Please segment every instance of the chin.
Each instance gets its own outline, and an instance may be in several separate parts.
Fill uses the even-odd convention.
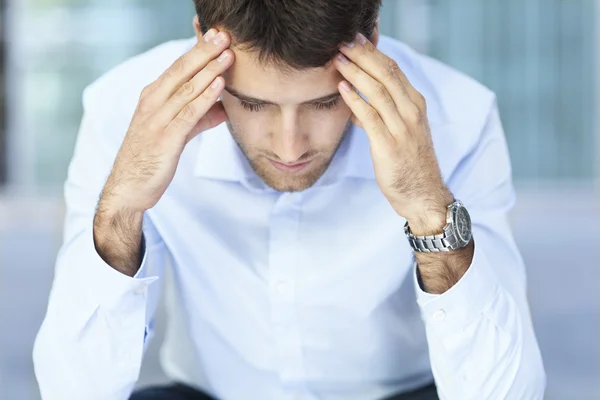
[[[313,186],[324,173],[329,165],[329,162],[320,164],[315,166],[311,166],[309,170],[301,174],[287,173],[276,170],[274,167],[268,163],[257,165],[251,163],[252,167],[257,175],[261,178],[266,185],[279,192],[298,192],[303,191]]]

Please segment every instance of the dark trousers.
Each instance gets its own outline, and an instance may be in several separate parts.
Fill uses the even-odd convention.
[[[129,400],[214,400],[213,398],[203,393],[184,385],[178,384],[161,387],[152,387],[135,392]],[[439,400],[434,383],[417,390],[393,396],[384,400]],[[371,400],[373,399],[364,399]]]

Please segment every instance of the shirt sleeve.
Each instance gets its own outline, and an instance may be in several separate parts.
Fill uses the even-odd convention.
[[[497,108],[494,103],[483,130],[473,151],[463,159],[447,183],[457,199],[463,200],[471,215],[475,248],[472,263],[460,281],[443,294],[435,295],[424,292],[419,285],[415,267],[414,280],[418,303],[425,323],[431,363],[440,399],[543,399],[546,381],[542,360],[533,329],[526,294],[525,268],[511,231],[507,216],[515,198],[508,152]]]
[[[86,399],[128,399],[139,376],[143,353],[152,334],[150,329],[161,286],[155,282],[164,275],[165,246],[148,216],[144,215],[143,228],[144,252],[142,266],[134,278],[124,275],[106,264],[96,251],[93,239],[93,220],[98,198],[113,164],[120,143],[112,142],[94,117],[94,107],[88,107],[90,100],[87,93],[84,97],[84,114],[65,186],[66,214],[64,229],[64,240],[56,261],[55,274],[45,318],[36,338],[33,353],[34,369],[43,400]]]

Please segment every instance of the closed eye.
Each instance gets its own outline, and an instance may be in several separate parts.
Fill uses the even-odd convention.
[[[334,108],[339,104],[340,98],[341,97],[339,97],[335,99],[324,103],[316,103],[312,105],[312,107],[318,110],[329,110]]]
[[[254,112],[260,111],[264,108],[264,104],[256,103],[251,103],[240,100],[239,101],[240,105],[245,109],[249,111]]]
[[[340,97],[327,102],[321,103],[316,103],[309,105],[316,110],[330,110],[334,108],[338,105],[340,101]],[[264,110],[265,104],[263,103],[253,103],[244,101],[238,99],[241,106],[246,110],[252,112],[256,112]]]

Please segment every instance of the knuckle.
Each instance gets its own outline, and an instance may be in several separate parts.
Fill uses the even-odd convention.
[[[367,53],[371,53],[375,52],[376,48],[370,41],[366,41],[368,42],[363,46],[365,50]]]
[[[142,132],[157,132],[160,130],[158,124],[158,123],[153,120],[148,120],[150,121],[146,121],[140,128],[139,131]]]
[[[427,102],[425,98],[421,93],[417,92],[416,95],[415,94],[417,104],[421,110],[425,110],[427,107]]]
[[[183,130],[188,126],[189,126],[189,122],[184,118],[180,115],[174,119],[173,120],[169,125],[168,129],[165,130],[164,135],[164,136],[168,137],[170,136],[172,132],[177,132]]]
[[[203,49],[206,43],[204,40],[198,40],[194,46],[194,49],[199,50]],[[192,51],[194,51],[193,49]]]
[[[377,111],[374,108],[370,107],[369,107],[365,113],[365,117],[367,121],[372,122],[374,122],[378,120],[379,119],[379,115]]]
[[[385,66],[384,73],[386,78],[393,78],[397,76],[397,72],[399,69],[399,67],[396,61],[392,59],[388,59]]]
[[[181,56],[176,60],[168,71],[173,74],[179,73],[185,70],[186,62],[185,56]]]
[[[408,109],[405,117],[410,124],[419,124],[423,122],[424,116],[420,109],[416,106],[413,105],[413,106]]]
[[[153,104],[150,95],[143,93],[142,93],[138,102],[138,106],[137,108],[140,113],[145,114],[151,111],[153,107]]]
[[[168,81],[174,73],[173,68],[173,66],[168,67],[158,79],[156,83],[158,84],[156,85],[161,85]]]
[[[383,98],[388,96],[387,90],[385,86],[379,82],[377,82],[374,87],[374,92],[377,97],[381,97]]]
[[[386,107],[396,109],[396,104],[392,97],[387,93],[383,96],[383,99]]]
[[[369,53],[370,53],[369,49],[367,44],[366,44],[362,46],[358,46],[358,52],[360,56],[364,56]]]
[[[189,81],[183,84],[177,92],[176,95],[179,97],[183,97],[185,98],[193,95],[195,91],[195,87],[193,83]]]
[[[140,94],[140,100],[145,100],[149,98],[154,91],[154,85],[153,83],[148,85],[143,88]]]
[[[181,110],[180,114],[180,118],[184,121],[190,121],[194,120],[197,114],[197,113],[196,109],[190,104],[188,104]]]

